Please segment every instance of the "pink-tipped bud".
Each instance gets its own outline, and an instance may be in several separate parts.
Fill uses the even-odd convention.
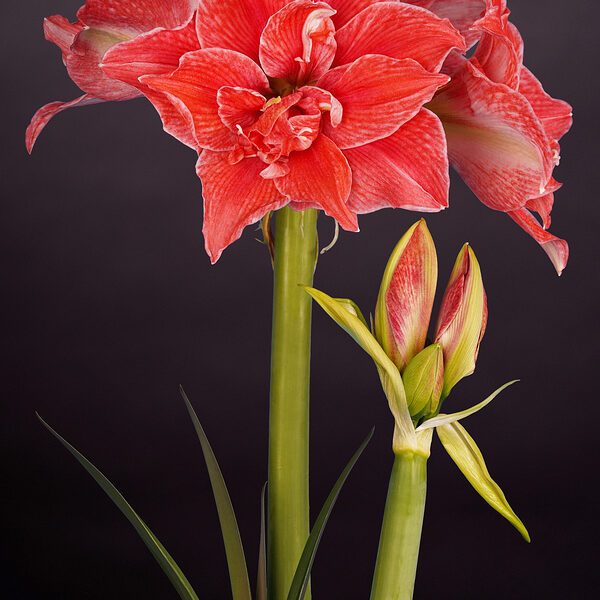
[[[385,351],[401,372],[405,369],[410,360],[424,348],[435,294],[437,279],[437,258],[433,240],[424,220],[420,220],[407,231],[396,246],[388,262],[381,285],[375,315],[375,325],[376,337]]]
[[[469,245],[465,243],[458,256],[444,295],[436,329],[435,342],[442,346],[444,355],[445,377],[443,396],[447,397],[451,390],[458,381],[474,372],[480,344],[486,328],[487,320],[487,302],[480,267],[474,252]]]

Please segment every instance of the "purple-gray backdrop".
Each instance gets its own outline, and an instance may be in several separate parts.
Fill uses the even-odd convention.
[[[31,159],[25,153],[22,134],[33,111],[48,100],[73,98],[78,92],[65,74],[57,49],[43,41],[40,22],[50,13],[74,14],[80,0],[39,0],[2,7],[2,227],[0,256],[2,279],[2,457],[3,583],[12,599],[32,595],[49,599],[176,598],[169,584],[126,521],[76,463],[38,424],[33,413],[37,410],[111,477],[171,551],[203,598],[228,598],[226,567],[215,512],[199,448],[176,388],[185,384],[219,456],[238,514],[252,573],[256,561],[260,488],[266,476],[271,277],[269,258],[250,230],[211,268],[201,243],[201,188],[194,172],[194,154],[163,133],[154,110],[142,100],[75,110],[59,116],[44,133]],[[561,280],[539,247],[504,216],[485,209],[457,178],[453,180],[450,210],[427,218],[439,250],[442,287],[461,243],[471,241],[482,264],[490,302],[490,322],[475,375],[454,390],[452,409],[476,402],[510,378],[523,380],[468,423],[497,479],[534,537],[530,547],[475,494],[436,442],[430,464],[430,488],[416,598],[474,599],[591,598],[598,588],[597,540],[597,397],[598,215],[599,5],[591,0],[529,0],[512,4],[514,18],[526,39],[526,61],[551,93],[572,101],[576,126],[563,142],[563,162],[556,175],[567,184],[557,195],[553,231],[571,241],[572,260]],[[315,311],[312,422],[313,505],[316,511],[346,459],[374,423],[377,435],[343,492],[322,543],[314,571],[314,589],[321,598],[365,599],[368,594],[390,464],[391,419],[370,360],[321,312]],[[343,234],[336,248],[320,260],[316,284],[335,294],[355,298],[367,312],[374,305],[381,273],[393,245],[417,215],[387,211],[361,218],[362,234]],[[332,223],[322,218],[322,240],[329,241]]]

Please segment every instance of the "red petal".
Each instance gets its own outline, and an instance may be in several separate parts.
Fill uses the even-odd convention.
[[[528,199],[539,197],[550,178],[554,164],[554,149],[545,134],[542,125],[524,96],[502,84],[497,84],[491,81],[469,62],[465,60],[464,67],[455,76],[450,84],[436,96],[430,108],[442,119],[447,136],[450,161],[465,181],[482,202],[491,208],[503,211],[515,210],[522,207]]]
[[[540,244],[542,248],[547,254],[554,266],[559,276],[561,275],[568,262],[569,254],[569,247],[566,241],[556,237],[541,227],[533,216],[528,210],[523,208],[516,211],[509,212],[508,215],[536,241]]]
[[[288,164],[290,171],[288,175],[274,181],[278,188],[289,199],[297,203],[307,203],[320,208],[327,214],[337,220],[344,229],[351,231],[358,231],[358,224],[356,215],[349,210],[346,204],[352,184],[352,177],[350,168],[343,154],[331,140],[323,135],[319,135],[308,150],[298,152],[294,152],[290,155]]]
[[[63,54],[63,61],[70,52],[76,36],[84,29],[83,23],[70,23],[68,19],[60,15],[55,15],[44,19],[44,35],[47,40],[57,45],[61,50]]]
[[[332,93],[340,102],[343,108],[342,122],[336,127],[325,121],[323,130],[340,148],[344,149],[357,147],[386,137],[397,131],[399,127],[418,113],[422,105],[431,99],[437,89],[448,81],[448,77],[440,74],[431,74],[413,60],[400,60],[378,55],[368,55],[360,58],[351,64],[331,70],[319,80],[318,85]]]
[[[314,2],[310,0],[294,0],[270,18],[261,36],[259,53],[261,65],[269,77],[280,79],[300,85],[316,80],[328,70],[334,58],[336,49],[333,24],[330,18],[336,12],[323,2]]]
[[[527,68],[523,67],[521,73],[521,77],[519,87],[519,92],[525,96],[532,106],[534,111],[542,123],[547,135],[550,139],[559,140],[568,132],[572,125],[573,120],[572,115],[572,107],[566,102],[553,98],[544,91],[542,85],[532,73]]]
[[[484,13],[486,6],[486,0],[407,0],[407,3],[420,6],[429,10],[440,17],[449,19],[452,23],[464,36],[469,48],[480,38],[480,32],[471,30],[473,25]]]
[[[264,96],[255,91],[237,87],[228,87],[226,86],[219,89],[217,94],[218,112],[221,121],[234,132],[240,127],[244,129],[253,125],[262,114],[260,111],[265,106],[266,100]]]
[[[456,48],[462,51],[466,49],[462,35],[447,21],[439,18],[429,11],[402,3],[380,2],[366,8],[336,33],[338,48],[334,64],[339,65],[349,63],[366,54],[378,54],[400,59],[410,58],[421,64],[425,69],[437,72],[452,49]]]
[[[268,92],[269,86],[267,78],[257,65],[248,56],[229,50],[214,48],[188,53],[182,57],[179,68],[170,75],[142,76],[141,81],[152,89],[166,94],[182,103],[192,115],[196,139],[200,147],[212,150],[230,150],[235,147],[236,137],[232,132],[221,120],[218,112],[217,93],[220,88],[226,86],[240,87],[264,93]]]
[[[258,62],[258,51],[261,34],[270,16],[290,1],[288,0],[255,0],[251,3],[246,0],[203,0],[200,4],[197,15],[197,32],[203,48],[216,47],[234,50],[245,54]]]
[[[551,225],[551,214],[554,203],[554,193],[548,193],[538,198],[532,199],[527,201],[525,208],[531,211],[537,212],[541,217],[544,229],[548,229]]]
[[[77,16],[86,26],[132,37],[140,33],[149,31],[157,27],[175,28],[189,21],[199,1],[197,0],[86,0],[85,5],[79,9]]]
[[[428,212],[435,212],[448,207],[449,178],[446,141],[443,128],[438,118],[428,110],[422,109],[415,117],[406,123],[395,133],[388,137],[373,143],[343,151],[352,169],[352,189],[348,205],[351,210],[358,213],[366,213],[389,207]]]
[[[145,75],[170,73],[176,69],[183,54],[200,49],[195,29],[195,22],[191,19],[187,24],[173,30],[159,29],[141,35],[130,41],[119,44],[110,49],[105,55],[101,65],[102,70],[110,77],[121,81],[135,87],[145,94],[158,111],[166,131],[190,147],[196,148],[197,144],[193,135],[193,127],[189,113],[184,108],[183,113],[169,99],[164,93],[153,90],[139,81],[139,78]]]
[[[523,41],[517,29],[513,24],[507,22],[500,33],[493,33],[485,32],[474,54],[474,59],[481,70],[485,73],[488,78],[497,83],[502,83],[514,89],[518,89],[523,59]]]
[[[329,4],[337,13],[331,18],[337,29],[341,28],[345,24],[364,9],[371,5],[380,1],[381,0],[328,0],[327,4]]]
[[[31,154],[35,143],[42,131],[51,119],[57,114],[67,109],[74,107],[96,104],[104,101],[93,97],[86,94],[70,102],[61,102],[59,101],[50,103],[40,108],[33,117],[26,131],[26,145],[27,151]]]
[[[203,151],[198,161],[197,172],[202,181],[204,201],[204,224],[203,229],[206,250],[213,264],[218,260],[224,249],[240,237],[245,227],[260,220],[267,212],[279,209],[289,202],[277,190],[272,181],[259,176],[266,164],[255,158],[249,158],[232,165],[227,161],[227,153]]]

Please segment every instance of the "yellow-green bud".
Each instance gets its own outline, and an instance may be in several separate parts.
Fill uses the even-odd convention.
[[[443,352],[440,344],[432,344],[424,349],[409,362],[402,377],[404,383],[409,411],[413,418],[436,414],[444,385],[444,373]]]

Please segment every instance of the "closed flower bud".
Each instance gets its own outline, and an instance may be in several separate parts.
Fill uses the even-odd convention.
[[[475,254],[468,244],[465,244],[458,256],[442,302],[434,341],[443,347],[445,375],[443,398],[447,397],[454,385],[463,378],[474,372],[480,344],[487,324],[487,302],[480,267]]]
[[[385,271],[379,293],[375,316],[375,325],[376,337],[385,351],[401,372],[405,369],[410,360],[422,350],[425,344],[435,294],[437,279],[437,258],[433,240],[424,220],[420,220],[408,230],[398,243],[391,256]]]
[[[444,384],[444,368],[442,347],[438,344],[432,344],[423,350],[411,360],[405,370],[403,378],[409,411],[414,419],[435,414],[438,408]]]

